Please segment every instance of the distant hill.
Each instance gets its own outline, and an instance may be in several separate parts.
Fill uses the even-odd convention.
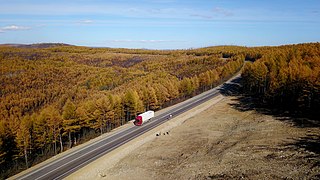
[[[0,48],[2,46],[14,47],[25,48],[47,48],[59,46],[73,46],[68,44],[62,43],[38,43],[36,44],[0,44]]]

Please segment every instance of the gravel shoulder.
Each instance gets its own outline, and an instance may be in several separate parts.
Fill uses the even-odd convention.
[[[320,179],[320,160],[319,151],[308,147],[308,143],[315,141],[319,144],[320,127],[298,127],[288,121],[281,121],[275,116],[260,114],[253,110],[241,111],[234,107],[238,102],[236,97],[226,97],[221,95],[179,116],[149,132],[118,148],[69,176],[65,179],[166,179],[238,179],[242,178],[251,179]]]

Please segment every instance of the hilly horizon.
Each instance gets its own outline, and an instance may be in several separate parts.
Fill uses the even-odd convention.
[[[232,45],[218,45],[203,47],[194,48],[182,49],[156,49],[138,48],[126,48],[124,47],[114,48],[106,46],[107,47],[100,46],[102,47],[86,46],[76,45],[72,44],[60,43],[41,43],[23,44],[12,44],[8,43],[0,44],[0,48],[2,46],[10,47],[27,48],[47,48],[59,46],[74,46],[92,48],[101,48],[120,49],[133,49],[152,50],[162,50],[166,51],[175,50],[179,50],[198,49],[214,47],[226,47],[230,46],[241,47],[252,47],[250,48],[259,47],[276,47],[281,46],[294,45],[312,43],[320,43],[318,42],[300,42],[302,43],[290,44],[272,45],[267,46],[267,45],[254,46],[250,46]]]
[[[169,122],[172,116],[171,112],[179,114],[202,105],[218,96],[227,103],[216,103],[220,110],[208,109],[219,114],[217,121],[225,125],[222,141],[226,142],[236,140],[235,144],[248,143],[257,146],[264,141],[255,129],[259,129],[266,135],[273,130],[278,136],[268,136],[270,143],[275,138],[279,144],[285,144],[286,138],[293,138],[288,155],[302,152],[307,156],[292,156],[294,163],[279,175],[272,171],[270,178],[316,179],[320,178],[320,153],[316,150],[320,141],[319,117],[320,95],[320,1],[314,0],[253,1],[249,0],[238,1],[228,0],[203,1],[189,0],[111,0],[107,1],[95,0],[57,0],[53,1],[33,0],[27,1],[11,0],[1,2],[0,12],[0,179],[6,179],[57,155],[61,156],[76,147],[98,137],[106,142],[110,140],[103,135],[127,124],[145,111],[164,111],[164,116],[154,118],[155,129],[165,119]],[[263,167],[264,171],[256,171],[254,164],[264,164],[269,161],[281,167],[278,163],[283,156],[274,150],[270,155],[258,157],[263,159],[256,162],[253,155],[248,155],[249,173],[240,170],[213,175],[209,173],[214,166],[208,161],[200,158],[185,162],[200,162],[200,167],[206,167],[209,174],[195,176],[188,174],[180,177],[178,172],[172,176],[158,176],[164,179],[183,177],[187,179],[230,179],[237,178],[259,179],[274,168]],[[198,135],[190,131],[185,131],[197,137],[191,143],[205,146],[202,152],[208,152],[204,157],[211,153],[215,156],[225,155],[214,150],[220,147],[220,141],[202,141],[213,129],[204,130],[210,122],[216,120],[214,114],[206,111],[199,115],[204,125],[198,127],[203,133]],[[33,173],[28,179],[51,179],[64,177],[59,170],[50,165],[51,170],[44,168],[45,173],[41,174]],[[135,131],[146,134],[148,127],[128,128],[122,142],[128,142]],[[103,147],[97,147],[92,151],[83,153],[88,155],[89,159],[82,159],[89,162],[98,157],[93,151],[100,151]],[[293,176],[295,169],[291,170],[301,159],[306,168],[302,168],[297,176]],[[186,101],[186,106],[179,105],[180,111],[167,111],[163,109]],[[243,132],[243,128],[247,131],[243,135],[249,138],[241,140],[235,136],[228,136]],[[79,167],[83,163],[78,161],[62,170]],[[258,137],[257,142],[249,142],[250,132]],[[171,157],[172,152],[180,148],[174,148],[162,158]],[[204,99],[198,98],[209,92],[215,92]],[[172,169],[180,169],[183,164],[177,163]],[[255,113],[249,115],[250,121],[245,120],[246,112]],[[158,177],[146,173],[146,178],[153,179]],[[266,149],[274,148],[272,143],[264,145]],[[104,152],[115,149],[116,145],[111,145]],[[225,83],[239,76],[237,82]],[[181,157],[191,157],[181,154],[177,161],[184,161]],[[280,135],[289,130],[294,130],[286,136]],[[267,129],[268,124],[265,119],[271,120],[271,126]],[[227,125],[229,121],[234,123],[234,128]],[[227,110],[224,118],[223,107]],[[236,113],[243,118],[235,118]],[[281,128],[276,128],[282,120]],[[173,161],[165,161],[166,166]],[[234,166],[241,167],[238,161]],[[231,148],[234,155],[236,150]],[[260,176],[254,176],[255,172]]]
[[[176,103],[219,85],[225,80],[232,76],[242,68],[243,86],[243,91],[253,97],[259,97],[263,102],[284,111],[288,110],[310,118],[317,117],[316,109],[319,104],[319,71],[320,43],[308,43],[306,44],[288,45],[276,47],[258,47],[222,46],[185,50],[176,50],[170,51],[133,49],[94,48],[75,46],[61,46],[61,44],[45,44],[44,48],[38,45],[34,48],[0,47],[1,80],[2,86],[0,93],[1,102],[1,132],[4,136],[2,147],[11,147],[2,149],[3,158],[1,166],[10,167],[10,161],[6,160],[17,156],[15,163],[28,167],[56,154],[120,126],[132,119],[139,113],[149,110],[158,110]],[[287,77],[284,82],[280,78]],[[23,139],[30,136],[32,139]],[[25,166],[22,159],[25,159]]]

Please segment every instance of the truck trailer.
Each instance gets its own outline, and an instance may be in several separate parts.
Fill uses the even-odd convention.
[[[139,126],[140,126],[144,123],[148,121],[152,118],[154,117],[154,111],[150,111],[152,110],[148,111],[147,111],[141,114],[140,114],[135,118],[134,125]]]

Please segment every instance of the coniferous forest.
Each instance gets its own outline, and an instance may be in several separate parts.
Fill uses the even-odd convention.
[[[0,93],[0,164],[2,177],[7,177],[20,170],[27,168],[52,156],[118,127],[132,119],[139,113],[148,110],[157,110],[183,100],[217,85],[237,72],[243,66],[244,56],[240,52],[246,49],[241,47],[220,47],[189,50],[174,50],[170,51],[148,50],[97,48],[58,45],[41,45],[17,47],[0,47],[1,88]]]
[[[286,110],[296,114],[307,114],[314,117],[319,118],[320,92],[320,43],[315,43],[313,44],[303,44],[287,46],[282,46],[275,48],[260,48],[264,50],[263,55],[256,61],[252,63],[246,63],[242,72],[244,92],[252,96],[260,99],[263,103],[268,105],[272,108]]]
[[[95,48],[72,46],[60,44],[17,47],[0,46],[0,84],[0,167],[2,179],[9,176],[88,140],[98,136],[124,124],[131,120],[139,113],[149,110],[157,110],[179,102],[216,86],[232,76],[242,68],[243,86],[243,91],[254,97],[258,97],[265,103],[281,108],[308,113],[316,111],[320,104],[320,43],[309,43],[307,44],[290,45],[275,47],[254,47],[222,46],[184,50],[158,50]]]

